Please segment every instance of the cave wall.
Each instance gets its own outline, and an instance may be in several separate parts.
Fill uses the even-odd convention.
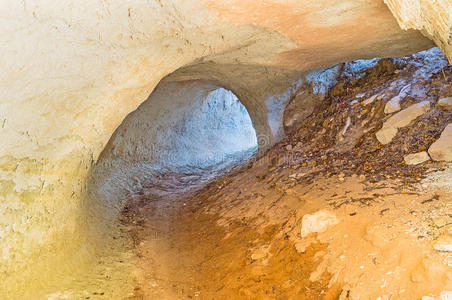
[[[165,1],[57,1],[43,0],[34,2],[6,0],[0,3],[0,41],[2,45],[0,60],[3,70],[0,76],[0,116],[2,144],[0,148],[0,236],[2,245],[0,255],[0,294],[10,298],[23,298],[79,269],[83,269],[85,258],[103,241],[87,240],[87,232],[98,225],[90,216],[103,217],[102,212],[85,213],[96,208],[83,195],[86,181],[94,164],[115,130],[126,116],[145,101],[162,78],[182,68],[188,70],[186,76],[205,76],[220,81],[242,100],[256,124],[256,130],[265,134],[267,147],[284,134],[280,122],[283,111],[281,104],[287,101],[300,75],[309,70],[359,58],[403,55],[430,47],[432,43],[417,31],[402,31],[382,1],[349,0],[345,1],[254,1],[250,0],[194,1],[169,0]],[[259,84],[255,78],[269,78]],[[228,68],[233,68],[236,73],[227,73]]]
[[[401,28],[405,30],[413,29],[418,30],[438,45],[448,58],[450,63],[452,60],[452,41],[451,37],[452,29],[452,3],[447,0],[385,0],[385,2],[393,13]]]
[[[128,115],[113,135],[103,151],[92,172],[89,190],[98,207],[111,219],[118,215],[126,200],[141,193],[144,189],[154,192],[155,198],[164,194],[168,197],[178,186],[177,180],[173,181],[167,178],[179,173],[190,174],[194,185],[199,177],[206,172],[205,180],[222,170],[226,170],[239,161],[244,161],[254,154],[257,148],[257,140],[252,121],[246,109],[233,93],[208,81],[200,80],[161,83],[140,107]]]

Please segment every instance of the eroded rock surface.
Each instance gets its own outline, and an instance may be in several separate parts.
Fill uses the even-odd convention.
[[[250,0],[200,1],[75,1],[69,0],[32,2],[7,0],[0,4],[1,19],[0,40],[2,47],[0,62],[4,71],[0,79],[2,146],[0,151],[2,190],[0,233],[2,244],[0,259],[0,294],[12,295],[16,299],[38,297],[62,278],[69,280],[91,266],[99,251],[107,250],[112,224],[121,208],[86,196],[86,185],[94,165],[113,134],[127,115],[146,100],[160,81],[177,70],[188,71],[177,74],[185,77],[171,80],[208,79],[232,91],[241,99],[248,110],[256,130],[262,134],[260,146],[269,147],[284,136],[282,122],[285,103],[291,99],[309,70],[330,66],[336,63],[364,58],[401,56],[428,48],[433,43],[416,31],[402,31],[383,1],[291,1],[284,3],[275,0],[263,2]]]
[[[415,29],[419,30],[425,35],[432,39],[444,52],[451,61],[452,57],[452,46],[450,39],[452,24],[452,3],[449,1],[423,0],[384,0],[396,18],[402,29]]]

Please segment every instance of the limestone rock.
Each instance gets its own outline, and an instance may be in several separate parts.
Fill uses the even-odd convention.
[[[398,130],[397,128],[389,127],[387,128],[383,128],[376,133],[376,136],[378,140],[381,144],[386,144],[390,143],[396,134],[397,134]]]
[[[336,216],[332,213],[326,210],[321,210],[312,214],[308,214],[304,215],[302,219],[302,223],[301,236],[305,237],[312,233],[318,233],[325,232],[329,226],[335,225],[339,223],[339,221]]]
[[[428,151],[432,159],[436,161],[443,161],[452,162],[452,123],[447,125],[441,135],[439,139],[431,145]]]
[[[390,143],[397,133],[399,128],[405,127],[418,117],[425,113],[430,109],[430,105],[429,101],[424,101],[419,103],[411,105],[411,106],[397,113],[390,118],[384,123],[382,128],[376,134],[378,141],[383,144],[387,144]]]
[[[385,114],[390,114],[401,110],[400,102],[404,99],[400,96],[402,95],[398,95],[394,97],[391,100],[386,103],[385,108],[384,110]]]
[[[430,158],[427,152],[425,151],[422,152],[406,155],[404,158],[406,164],[409,165],[415,165],[420,164],[429,160],[430,160]]]
[[[446,98],[442,98],[438,101],[437,106],[438,106],[445,109],[452,109],[452,97],[448,97]]]

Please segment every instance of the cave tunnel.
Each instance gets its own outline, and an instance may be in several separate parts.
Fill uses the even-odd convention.
[[[451,247],[452,243],[452,129],[451,4],[447,1],[420,0],[268,1],[179,1],[42,1],[36,2],[7,0],[0,4],[2,53],[0,63],[5,68],[0,77],[0,136],[0,299],[452,299]]]

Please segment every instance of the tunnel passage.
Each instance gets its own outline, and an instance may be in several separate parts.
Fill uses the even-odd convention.
[[[150,188],[157,194],[171,194],[180,192],[203,181],[209,180],[223,171],[248,159],[257,149],[257,138],[250,115],[238,98],[230,91],[210,82],[201,80],[162,83],[137,110],[128,115],[114,134],[102,154],[93,173],[94,183],[92,188],[96,194],[96,198],[104,208],[120,208],[127,199],[146,188]],[[111,217],[115,216],[115,211],[111,211]]]

